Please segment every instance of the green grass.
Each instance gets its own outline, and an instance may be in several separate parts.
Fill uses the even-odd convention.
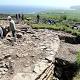
[[[78,51],[77,54],[77,63],[80,67],[80,51]]]
[[[43,17],[49,18],[60,19],[62,15],[63,17],[64,15],[68,18],[66,19],[76,20],[80,21],[80,10],[55,10],[51,11],[48,11],[43,14],[39,14]]]
[[[63,16],[67,16],[65,17],[69,20],[78,21],[79,23],[80,19],[80,10],[47,10],[49,11],[44,11],[39,13],[31,14],[26,14],[23,16],[28,17],[32,17],[30,18],[35,19],[37,14],[40,14],[40,18],[44,18],[48,19],[52,18],[50,19],[56,19],[60,20]]]
[[[46,23],[47,24],[41,24],[43,23],[37,24],[33,24],[34,20],[36,20],[36,15],[38,14],[29,14],[25,15],[26,18],[25,19],[30,17],[31,19],[30,23],[29,21],[26,21],[27,24],[32,25],[32,28],[39,29],[48,29],[52,30],[50,29],[60,31],[64,31],[68,33],[71,33],[73,35],[80,36],[80,30],[72,29],[71,27],[74,23],[79,22],[80,22],[80,11],[78,10],[55,10],[51,11],[53,10],[39,13],[40,17],[40,21],[41,20],[45,18],[46,20],[50,19],[54,19],[60,21],[61,21],[61,22],[54,25],[50,25]],[[67,27],[68,26],[70,27]]]
[[[77,58],[76,56],[77,60],[78,61],[76,61],[78,66],[78,70],[79,68],[77,75],[72,79],[75,80],[80,80],[80,51],[77,52]]]
[[[46,24],[32,24],[32,28],[37,29],[46,29],[59,31],[63,31],[68,33],[72,33],[71,34],[76,36],[80,36],[80,30],[74,29],[73,29],[70,27],[68,27],[61,23],[56,24],[52,25]]]
[[[54,10],[52,11],[48,11],[39,13],[40,17],[40,21],[41,20],[45,18],[46,20],[50,19],[54,19],[60,21],[61,21],[61,22],[55,25],[43,24],[42,23],[38,24],[34,24],[32,23],[35,19],[36,21],[36,15],[38,14],[29,14],[25,15],[26,18],[25,19],[30,17],[32,20],[31,22],[27,21],[26,22],[30,25],[32,25],[32,28],[39,29],[50,29],[60,31],[58,30],[63,31],[64,31],[68,33],[71,33],[73,35],[80,36],[80,30],[71,29],[71,27],[74,23],[79,22],[80,22],[80,11],[78,10],[74,11],[76,10]],[[68,26],[70,27],[67,27]]]

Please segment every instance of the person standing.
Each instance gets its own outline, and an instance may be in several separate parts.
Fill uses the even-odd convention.
[[[24,14],[22,14],[22,20],[24,20]]]
[[[18,25],[19,23],[20,14],[16,14],[16,19]]]
[[[13,36],[15,43],[16,41],[16,29],[14,20],[10,17],[12,16],[8,16],[9,24],[10,30],[12,33],[12,38]]]
[[[1,24],[0,27],[0,38],[3,39],[3,30]]]
[[[37,23],[39,23],[40,19],[40,15],[38,13],[37,18]]]

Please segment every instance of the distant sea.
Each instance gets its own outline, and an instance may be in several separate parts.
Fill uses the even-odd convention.
[[[49,9],[45,7],[46,8],[40,7],[35,7],[23,6],[0,6],[0,14],[9,14],[22,13],[26,14],[29,13],[34,13],[32,14],[39,12],[44,11]]]

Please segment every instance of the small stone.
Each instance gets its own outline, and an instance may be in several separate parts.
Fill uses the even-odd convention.
[[[2,44],[1,40],[0,42],[0,46]]]
[[[0,74],[5,75],[7,73],[4,71]]]
[[[2,61],[2,67],[5,67],[5,61]]]
[[[46,46],[42,46],[39,48],[43,49],[47,49],[47,47]]]
[[[7,68],[11,67],[9,66],[9,62],[6,62],[5,64],[6,68]]]
[[[33,71],[34,72],[39,73],[40,71],[40,69],[38,65],[35,65],[35,67]]]
[[[8,35],[8,37],[11,37],[11,35]]]
[[[26,64],[25,67],[29,67],[30,66]]]
[[[22,38],[23,34],[22,33],[18,33],[16,34],[17,38]]]
[[[0,72],[0,76],[2,73],[3,72]]]
[[[12,39],[8,37],[7,40],[10,42],[12,42]]]
[[[6,55],[6,52],[4,52],[3,55]]]
[[[3,64],[0,63],[0,67],[3,67]]]
[[[7,72],[9,70],[6,68],[4,68],[4,71]]]
[[[52,51],[52,49],[47,48],[46,51]]]
[[[0,71],[2,75],[5,75],[6,73],[5,68],[0,68]]]
[[[7,37],[11,37],[12,35],[12,33],[10,32],[5,36]]]
[[[6,59],[12,56],[9,54],[8,54],[4,56],[4,59]]]
[[[32,58],[36,56],[34,55],[29,56],[32,57]]]
[[[54,56],[52,55],[48,56],[44,59],[47,60],[50,62],[53,62]]]
[[[9,57],[7,58],[10,60],[13,58]]]
[[[34,32],[33,31],[29,31],[28,29],[27,33],[34,34]]]
[[[0,61],[2,61],[3,57],[0,57]]]

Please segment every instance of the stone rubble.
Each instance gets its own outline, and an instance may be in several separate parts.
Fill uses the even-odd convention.
[[[52,72],[53,68],[54,67],[50,67],[50,66],[54,60],[54,58],[58,50],[60,43],[60,41],[57,34],[50,30],[45,29],[37,30],[30,29],[28,30],[24,33],[25,34],[18,32],[17,35],[18,33],[18,37],[15,43],[14,42],[14,46],[11,45],[11,39],[12,41],[11,35],[10,37],[11,34],[9,33],[10,35],[7,35],[7,37],[1,41],[0,42],[1,46],[0,44],[0,58],[3,62],[4,61],[4,65],[8,65],[5,67],[3,65],[3,64],[0,64],[0,69],[1,74],[5,76],[5,78],[2,76],[0,80],[43,80],[41,79],[44,78],[44,80],[48,80],[49,79],[45,79],[49,77]],[[13,74],[13,78],[11,78],[11,74],[8,79],[7,78],[9,73],[12,73]],[[48,75],[47,71],[51,72]],[[1,66],[2,66],[3,66],[2,68]],[[13,69],[10,69],[11,68]],[[46,78],[45,77],[46,75]]]
[[[27,37],[29,40],[26,41],[28,41],[27,44],[29,44],[32,50],[33,49],[32,51],[31,49],[32,55],[31,55],[33,59],[34,57],[38,60],[35,62],[33,62],[31,68],[29,66],[29,71],[27,70],[26,71],[27,74],[26,75],[24,79],[24,80],[42,80],[42,78],[46,77],[44,76],[46,75],[48,79],[49,74],[48,74],[46,70],[46,73],[43,73],[44,70],[49,67],[49,69],[48,70],[50,69],[50,72],[51,70],[50,75],[52,73],[53,67],[51,69],[50,68],[49,65],[50,67],[51,62],[54,60],[54,56],[55,56],[59,47],[60,42],[58,36],[56,34],[52,34],[51,30],[50,32],[47,30],[40,30],[36,32],[34,33],[36,34],[31,34]],[[13,80],[16,80],[17,77],[17,80],[18,80],[21,78],[18,78],[18,76],[22,78],[21,79],[23,79],[19,74],[21,73],[17,73],[15,77],[14,76]],[[30,39],[30,35],[31,35],[31,39]],[[26,73],[22,73],[23,75]],[[39,77],[40,79],[36,79]],[[48,80],[46,78],[44,80]],[[34,54],[37,53],[37,55]],[[33,40],[33,41],[29,41],[32,40]],[[48,62],[51,61],[50,63]],[[34,43],[32,42],[34,41]],[[28,67],[26,68],[28,69]],[[29,72],[29,74],[27,73]],[[30,54],[30,51],[29,52]]]

